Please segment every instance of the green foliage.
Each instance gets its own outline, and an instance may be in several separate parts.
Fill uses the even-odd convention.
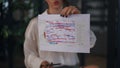
[[[14,2],[13,4],[13,8],[12,9],[14,10],[19,9],[23,10],[27,10],[31,9],[30,3],[28,4],[23,3],[19,2]]]
[[[8,38],[9,34],[11,34],[11,32],[8,28],[8,26],[4,25],[4,26],[1,31],[1,35],[2,35],[4,39]]]
[[[2,1],[4,0],[0,0],[0,3],[4,2]]]
[[[0,34],[3,38],[3,40],[7,40],[10,36],[14,37],[10,39],[12,40],[14,38],[16,38],[17,44],[18,45],[23,44],[24,40],[24,36],[25,30],[28,24],[30,19],[32,18],[28,17],[30,15],[27,15],[30,9],[31,11],[31,8],[34,12],[33,13],[34,16],[38,14],[38,10],[37,12],[38,6],[38,2],[37,1],[39,0],[35,1],[33,0],[29,0],[29,2],[25,3],[25,1],[24,0],[14,0],[12,3],[11,7],[12,6],[11,8],[12,12],[13,15],[14,11],[15,11],[19,9],[21,13],[22,11],[23,15],[22,21],[21,19],[18,23],[14,23],[8,24],[11,22],[7,22],[4,26],[4,24],[2,25],[3,27],[1,29]],[[0,3],[4,1],[0,0]]]

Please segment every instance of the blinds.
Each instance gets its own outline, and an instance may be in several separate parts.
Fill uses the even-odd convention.
[[[90,13],[91,15],[91,24],[93,25],[106,26],[107,25],[108,17],[108,2],[104,0],[83,0],[82,3],[82,8],[84,13]]]

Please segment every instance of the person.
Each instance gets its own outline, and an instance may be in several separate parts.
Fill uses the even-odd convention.
[[[26,30],[25,35],[24,47],[25,63],[26,68],[54,68],[52,67],[61,68],[80,68],[78,64],[79,64],[79,60],[77,54],[75,53],[59,52],[42,51],[41,52],[38,48],[38,30],[37,26],[38,22],[38,17],[36,17],[32,19],[29,24]],[[80,12],[75,6],[67,5],[68,3],[67,4],[66,0],[45,0],[45,1],[48,5],[48,9],[44,10],[46,11],[41,14],[45,15],[54,14],[59,14],[63,17],[67,17],[72,14],[80,14]],[[96,38],[93,32],[92,31],[90,32],[91,38],[91,47],[93,47],[95,42]]]

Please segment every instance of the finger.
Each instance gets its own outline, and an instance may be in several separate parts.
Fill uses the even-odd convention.
[[[80,14],[80,11],[76,8],[72,8],[74,9],[70,12],[73,14]]]
[[[79,12],[75,9],[74,9],[70,12],[73,14],[77,14]]]
[[[70,6],[66,7],[62,10],[60,14],[64,17],[66,17],[72,14],[79,14],[81,12],[74,6]]]
[[[43,64],[44,65],[49,64],[49,62],[45,60],[45,61],[42,62],[41,65]]]
[[[49,65],[43,65],[39,68],[49,68]]]
[[[72,14],[73,9],[75,9],[75,7],[73,6],[69,6],[67,10],[66,9],[66,14],[64,15],[68,16]]]
[[[72,11],[77,8],[73,6],[69,6],[67,12],[66,10],[67,14],[66,15],[72,14]]]
[[[64,8],[63,8],[60,14],[64,17],[66,13],[66,11],[70,8],[66,7]]]
[[[49,62],[48,61],[44,61],[42,62],[40,67],[43,68],[48,68],[49,64]]]
[[[70,8],[67,10],[66,11],[65,17],[66,15],[66,17],[72,14],[72,10],[74,9]]]
[[[93,65],[88,65],[90,66],[86,66],[83,68],[99,68],[99,66]]]
[[[49,66],[49,68],[53,68],[53,66]]]

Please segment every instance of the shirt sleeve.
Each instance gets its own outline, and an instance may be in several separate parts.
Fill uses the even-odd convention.
[[[26,30],[25,35],[24,48],[25,62],[25,64],[26,68],[40,68],[40,65],[42,61],[42,58],[41,60],[38,52],[38,42],[37,44],[38,40],[37,38],[38,34],[37,36],[38,31],[37,24],[37,18],[34,19],[32,19],[29,24]]]
[[[96,41],[96,37],[93,31],[91,29],[90,34],[90,48],[94,47]]]

